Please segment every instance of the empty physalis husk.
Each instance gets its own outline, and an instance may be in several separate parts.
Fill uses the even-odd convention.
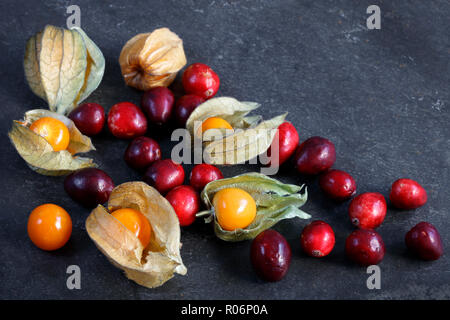
[[[225,179],[216,180],[207,184],[201,193],[201,198],[205,205],[207,210],[198,213],[196,217],[206,216],[205,221],[206,223],[214,222],[214,229],[216,236],[225,241],[241,241],[255,238],[261,232],[271,227],[282,220],[297,217],[301,219],[309,219],[311,216],[300,209],[307,201],[307,192],[306,187],[301,194],[303,187],[291,184],[286,184],[262,174],[258,173],[252,172]],[[219,191],[226,188],[237,188],[242,189],[250,194],[255,201],[257,210],[256,216],[251,224],[247,227],[243,229],[236,229],[232,231],[224,230],[219,224],[214,212],[213,201],[214,195]]]
[[[258,108],[260,104],[253,102],[242,102],[230,97],[216,97],[208,100],[197,107],[191,114],[187,120],[186,127],[194,139],[202,139],[205,162],[218,165],[223,165],[243,163],[264,153],[269,148],[276,133],[276,129],[283,123],[287,113],[262,122],[262,116],[247,116],[250,112]],[[233,129],[214,128],[203,130],[202,125],[204,121],[211,118],[219,118],[225,120]]]
[[[23,120],[19,121],[13,121],[12,128],[8,134],[12,143],[20,155],[34,171],[41,174],[51,176],[64,175],[76,170],[88,167],[94,167],[96,166],[90,158],[75,156],[75,154],[88,152],[95,149],[90,138],[82,134],[76,127],[72,120],[60,114],[42,109],[36,109],[26,112]],[[30,125],[37,120],[44,117],[54,118],[63,122],[69,132],[69,143],[67,149],[59,151],[54,151],[53,147],[47,140],[30,129]]]
[[[115,266],[123,270],[128,278],[143,286],[151,288],[160,286],[173,277],[175,272],[184,276],[187,272],[180,255],[180,228],[177,216],[169,202],[155,189],[142,182],[127,182],[116,187],[111,194],[108,201],[108,209],[100,205],[92,211],[86,221],[86,228],[89,235],[99,249],[111,262]],[[121,208],[128,208],[137,210],[143,214],[150,224],[152,230],[149,245],[144,248],[140,240],[110,213]]]
[[[145,33],[139,34],[130,39],[122,49],[119,60],[123,77],[127,85],[142,90],[147,90],[159,86],[169,86],[175,78],[177,73],[186,63],[186,59],[183,47],[183,42],[178,36],[167,28],[159,28],[150,33]]]
[[[86,98],[98,87],[104,74],[105,60],[101,51],[82,29],[75,27],[70,30],[48,25],[43,30],[32,37],[27,42],[24,61],[24,66],[26,78],[30,87],[35,94],[47,101],[50,110],[63,114],[67,114]]]

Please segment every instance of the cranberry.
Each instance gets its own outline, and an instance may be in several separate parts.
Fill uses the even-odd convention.
[[[349,207],[349,216],[353,224],[358,227],[364,229],[373,229],[378,227],[383,221],[385,217],[387,209],[386,201],[382,194],[375,192],[368,192],[359,195],[352,200]]]
[[[148,184],[154,187],[162,194],[166,193],[177,186],[182,185],[184,181],[185,175],[183,167],[180,164],[176,163],[170,159],[166,159],[162,160],[158,160],[152,163],[146,171],[144,175],[143,180]]]
[[[335,236],[331,226],[323,221],[318,220],[312,222],[304,228],[301,237],[301,245],[305,253],[313,257],[323,257],[327,255],[331,252],[334,247],[335,243]]]
[[[330,168],[334,163],[336,159],[335,148],[334,144],[330,141],[321,137],[311,137],[302,143],[297,149],[294,156],[294,161],[297,171],[302,174],[311,175],[317,174]]]
[[[136,169],[143,169],[147,167],[152,163],[157,160],[161,160],[161,152],[159,144],[153,139],[144,136],[140,136],[132,140],[127,148],[125,152],[124,159],[129,166]]]
[[[354,231],[347,237],[345,245],[345,251],[347,256],[352,260],[357,263],[364,266],[373,265],[377,264],[381,262],[384,256],[385,252],[385,248],[383,240],[379,234],[372,230],[359,229]]]
[[[223,179],[223,174],[218,168],[214,166],[209,164],[204,163],[202,164],[195,165],[190,174],[190,185],[194,187],[196,190],[201,191],[205,185],[214,180]]]
[[[274,166],[278,166],[282,164],[289,159],[291,155],[295,152],[299,142],[299,136],[297,131],[291,123],[286,121],[279,126],[273,142],[272,143],[267,152],[268,157],[271,158],[270,165]],[[272,150],[278,150],[278,159],[272,155]]]
[[[199,210],[200,204],[200,199],[198,194],[192,186],[182,185],[170,190],[166,196],[166,200],[167,199],[174,209],[177,215],[179,220],[180,226],[188,226],[192,224],[195,220],[196,214]]]
[[[81,169],[72,173],[65,178],[64,185],[65,190],[73,200],[80,203],[86,207],[95,207],[96,205],[105,203],[108,199],[114,187],[113,181],[108,174],[101,170],[96,168],[84,168],[86,169]]]
[[[286,274],[290,265],[291,255],[291,249],[289,244],[283,236],[274,230],[269,229],[262,232],[252,241],[251,248],[251,262],[255,271],[259,277],[267,281],[280,281]]]
[[[321,175],[319,182],[320,186],[325,193],[326,194],[333,199],[338,201],[342,201],[351,197],[356,193],[356,185],[355,181],[351,175],[344,171],[333,169],[335,170],[330,170]]]
[[[170,119],[174,103],[174,96],[170,89],[163,87],[156,87],[149,90],[144,93],[141,99],[141,106],[143,110],[147,116],[149,121],[152,123],[159,125],[166,123]]]
[[[443,253],[443,248],[441,238],[439,233],[435,227],[431,224],[426,222],[420,222],[415,226],[406,234],[405,241],[407,247],[415,254],[421,258],[425,260],[436,260],[440,258]]]
[[[144,114],[142,112],[139,107],[132,103],[128,102],[122,102],[116,104],[112,106],[110,111],[108,115],[108,125],[109,129],[114,136],[118,138],[130,139],[145,134],[147,127],[147,121]]]
[[[174,115],[175,120],[179,126],[184,127],[188,118],[195,108],[199,105],[205,101],[205,99],[199,96],[193,94],[185,95],[178,99],[175,106]]]
[[[216,94],[218,90],[220,85],[220,81],[218,75],[208,66],[204,64],[200,63],[194,63],[187,68],[184,72],[182,78],[182,83],[185,91],[190,94],[194,94],[206,99],[212,98]]]
[[[427,194],[424,188],[420,184],[413,180],[409,179],[398,179],[393,183],[390,194],[390,200],[392,204],[396,207],[400,209],[409,210],[415,209],[419,207],[424,205],[427,201]]]
[[[102,106],[96,103],[84,103],[79,106],[72,111],[68,116],[75,124],[81,133],[88,136],[92,136],[100,133],[103,128],[105,120],[105,114],[104,110]]]

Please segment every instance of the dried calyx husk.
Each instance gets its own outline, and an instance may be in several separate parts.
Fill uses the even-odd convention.
[[[201,194],[201,198],[208,210],[197,213],[197,217],[207,216],[205,220],[206,223],[214,222],[214,228],[216,236],[225,241],[241,241],[255,238],[261,232],[271,227],[282,220],[297,217],[303,219],[309,219],[311,216],[300,209],[307,201],[307,192],[306,187],[302,193],[300,193],[304,187],[291,184],[285,184],[277,180],[256,172],[252,172],[229,178],[212,181],[206,185]],[[239,188],[248,192],[254,199],[257,207],[257,211],[255,219],[249,226],[244,229],[237,229],[233,231],[229,231],[222,229],[215,216],[212,201],[216,193],[225,188]]]
[[[262,117],[258,115],[254,116],[247,116],[250,112],[261,106],[255,102],[241,102],[231,97],[217,97],[209,100],[198,106],[191,114],[186,123],[186,127],[192,136],[196,139],[202,139],[204,147],[203,154],[205,158],[205,162],[218,165],[223,165],[243,163],[264,153],[270,146],[276,133],[276,129],[283,123],[287,113],[280,115],[268,120],[262,121]],[[202,133],[201,126],[202,122],[211,117],[218,117],[227,121],[233,128],[233,130],[215,129],[209,129]]]
[[[76,156],[75,154],[88,152],[95,149],[90,138],[82,134],[76,127],[72,120],[60,114],[42,109],[36,109],[26,112],[23,120],[19,121],[14,121],[11,129],[8,134],[12,143],[20,155],[34,171],[41,174],[53,176],[64,175],[76,170],[88,167],[95,167],[96,165],[92,159]],[[51,117],[60,120],[67,126],[70,136],[69,144],[66,150],[54,151],[53,148],[47,140],[36,133],[29,128],[32,123],[43,117]]]
[[[145,33],[139,34],[130,39],[122,49],[119,60],[123,77],[127,85],[142,90],[147,90],[159,86],[169,86],[175,78],[178,71],[186,65],[186,59],[182,40],[174,33],[167,28],[159,28],[150,33]]]
[[[75,27],[69,30],[63,28],[47,25],[43,31],[37,33],[28,40],[25,53],[24,66],[26,78],[30,87],[35,94],[47,101],[50,110],[63,114],[67,114],[86,98],[98,87],[104,74],[105,60],[101,51],[81,28]]]
[[[176,274],[186,275],[187,270],[182,261],[180,254],[180,228],[177,216],[169,202],[153,188],[142,182],[127,182],[116,187],[112,192],[108,201],[108,209],[100,205],[92,211],[86,221],[86,228],[89,235],[99,249],[115,266],[123,270],[128,278],[143,286],[151,288],[160,286]],[[109,213],[122,208],[130,208],[140,211],[150,223],[152,230],[150,243],[145,249],[137,237]]]

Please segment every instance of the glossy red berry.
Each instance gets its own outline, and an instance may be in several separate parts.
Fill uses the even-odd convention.
[[[319,185],[326,195],[335,200],[340,201],[346,200],[352,196],[356,193],[356,183],[352,176],[344,171],[332,169],[322,174],[319,181]]]
[[[125,152],[124,157],[125,162],[131,167],[139,170],[148,167],[152,163],[157,160],[161,160],[161,150],[159,144],[153,139],[144,136],[140,136],[132,140],[128,146]]]
[[[144,135],[147,129],[147,121],[144,114],[139,107],[132,103],[128,102],[122,102],[112,106],[109,112],[108,117],[108,125],[109,129],[114,136],[118,138],[127,139],[131,139],[139,136]]]
[[[353,224],[358,227],[362,229],[374,229],[378,227],[383,222],[386,215],[387,209],[386,201],[382,194],[375,192],[368,192],[359,195],[352,200],[349,206],[349,216]]]
[[[193,187],[185,185],[181,185],[172,189],[167,193],[166,198],[172,206],[177,215],[179,220],[180,226],[188,226],[192,224],[195,220],[196,214],[199,210],[200,206],[200,199],[198,194]]]
[[[336,159],[335,147],[333,143],[327,139],[320,137],[311,137],[302,143],[296,150],[294,156],[294,165],[299,173],[307,175],[314,175],[322,172],[330,168],[334,163]]]
[[[413,180],[409,179],[397,179],[393,184],[391,188],[390,196],[390,200],[392,204],[396,207],[400,209],[407,210],[412,210],[424,205],[427,201],[427,194],[424,188],[420,184]]]
[[[204,163],[202,164],[195,165],[190,174],[190,185],[194,187],[196,190],[201,191],[205,185],[214,180],[223,179],[223,174],[218,168],[214,166],[209,164]]]
[[[194,63],[188,67],[184,72],[182,78],[182,82],[185,92],[189,94],[194,94],[206,99],[212,98],[216,94],[218,90],[220,85],[220,81],[218,75],[208,66],[204,64],[200,63]]]
[[[170,159],[166,159],[162,160],[158,160],[154,162],[149,166],[144,175],[143,180],[148,184],[156,188],[161,194],[165,194],[172,189],[178,186],[183,184],[185,176],[184,170],[182,166],[175,162]]]
[[[301,245],[305,253],[313,257],[323,257],[327,255],[331,252],[334,247],[335,243],[335,236],[333,230],[331,226],[323,221],[318,220],[314,221],[305,227],[301,235]]]
[[[273,282],[281,280],[287,273],[291,259],[291,249],[289,244],[283,236],[276,231],[271,229],[269,229],[262,232],[252,241],[251,248],[251,261],[253,268],[258,276],[264,280]]]
[[[440,235],[438,231],[432,224],[425,222],[420,222],[415,226],[406,234],[405,239],[405,243],[409,250],[422,259],[427,260],[437,260],[442,256],[443,252],[443,247]]]
[[[147,116],[149,122],[157,125],[161,125],[166,123],[170,119],[175,99],[173,94],[171,90],[166,87],[156,87],[149,90],[144,93],[141,99],[141,107],[144,112]]]
[[[199,96],[193,94],[189,94],[183,96],[177,100],[174,111],[173,115],[177,125],[181,127],[185,127],[186,122],[190,115],[196,107],[205,101],[205,99]]]
[[[79,131],[85,135],[90,136],[96,135],[102,131],[104,125],[105,119],[105,115],[104,108],[100,105],[96,103],[85,103],[80,105],[72,111],[70,113],[68,117],[74,122]]]
[[[364,266],[375,265],[381,262],[384,256],[385,252],[385,248],[384,243],[380,235],[372,230],[358,229],[354,231],[347,237],[345,245],[345,251],[348,258],[357,263]]]
[[[286,121],[279,126],[276,134],[272,143],[267,152],[267,154],[270,159],[269,165],[273,166],[277,166],[281,165],[288,160],[295,151],[298,145],[299,141],[299,136],[297,131],[291,123]],[[278,160],[275,152],[278,148]]]

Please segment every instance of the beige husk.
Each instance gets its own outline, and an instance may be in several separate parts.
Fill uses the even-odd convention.
[[[8,133],[10,139],[19,154],[33,170],[40,174],[53,176],[60,175],[64,175],[76,170],[88,167],[94,167],[96,166],[92,159],[75,156],[75,154],[88,152],[95,149],[89,137],[83,135],[69,118],[57,113],[42,109],[37,109],[26,112],[23,121],[13,121],[12,129]],[[70,141],[67,149],[60,151],[54,151],[51,145],[45,139],[29,129],[30,124],[43,117],[51,117],[62,121],[68,128],[70,135]]]
[[[147,90],[159,86],[169,86],[175,78],[177,73],[186,63],[186,59],[183,47],[183,42],[178,36],[167,28],[159,28],[150,33],[146,33],[138,34],[128,41],[122,49],[119,59],[122,73],[126,84],[141,90]]]
[[[229,165],[243,163],[264,153],[270,146],[276,133],[276,129],[283,123],[287,113],[281,115],[265,121],[260,122],[261,116],[246,116],[252,111],[258,108],[260,104],[253,102],[242,102],[230,97],[217,97],[209,100],[198,106],[190,115],[186,123],[186,127],[194,139],[202,139],[204,148],[203,154],[207,163],[218,165]],[[226,130],[211,129],[201,133],[201,126],[202,122],[211,117],[219,117],[229,122],[234,130]]]
[[[118,186],[112,191],[108,203],[108,210],[100,205],[92,211],[86,221],[86,228],[89,235],[99,249],[110,260],[112,264],[124,271],[128,278],[145,287],[152,288],[160,286],[176,274],[186,275],[187,270],[182,261],[180,253],[180,228],[178,219],[170,203],[153,188],[142,182],[128,182]],[[131,208],[139,211],[149,220],[152,230],[150,245],[144,248],[138,238],[109,213],[121,208]]]

